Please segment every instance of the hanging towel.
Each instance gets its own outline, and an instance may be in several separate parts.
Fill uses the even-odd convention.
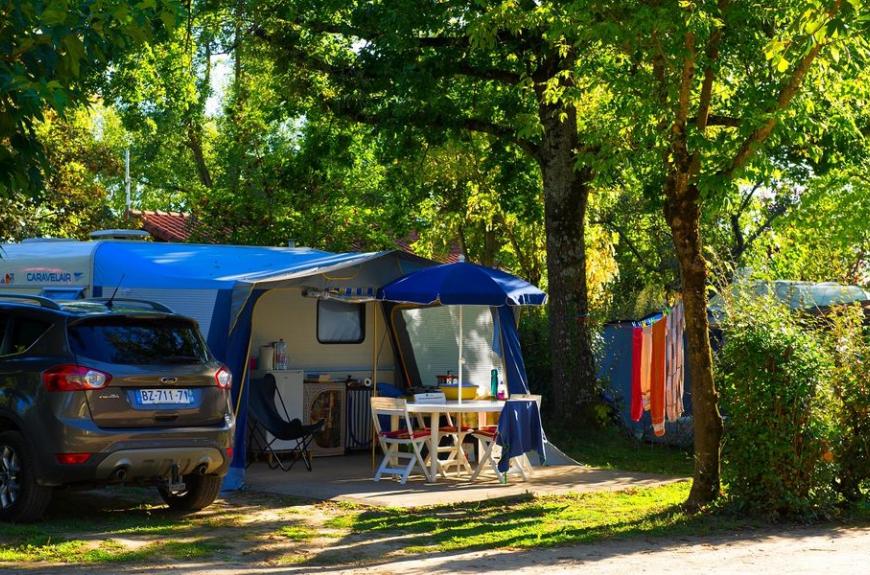
[[[682,416],[685,411],[685,407],[683,403],[684,391],[684,375],[685,349],[684,342],[685,320],[684,305],[682,300],[674,307],[674,378],[675,409],[677,417]]]
[[[641,386],[642,408],[645,412],[650,410],[650,381],[651,369],[652,347],[652,325],[644,325],[642,329],[641,377]]]
[[[680,414],[677,413],[676,398],[676,381],[675,377],[676,369],[676,342],[678,335],[675,328],[676,315],[673,310],[667,317],[666,334],[665,375],[665,417],[666,421],[671,422],[676,421]]]
[[[546,455],[543,430],[539,411],[535,400],[512,400],[507,401],[499,417],[497,436],[497,444],[502,447],[501,459],[498,464],[498,468],[501,473],[506,473],[509,469],[511,458],[519,456],[533,450],[537,452],[541,462],[546,463]]]
[[[652,325],[652,348],[650,400],[650,407],[653,430],[656,436],[662,436],[665,432],[665,378],[666,332],[667,326],[665,318]]]
[[[643,405],[641,385],[641,368],[643,337],[643,332],[641,327],[635,326],[632,330],[632,370],[630,406],[630,416],[633,421],[640,421],[643,413]]]

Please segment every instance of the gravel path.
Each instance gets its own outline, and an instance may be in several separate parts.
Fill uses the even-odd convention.
[[[206,575],[247,575],[302,574],[331,575],[360,574],[479,575],[483,573],[509,573],[513,575],[531,573],[582,573],[586,575],[615,575],[678,572],[683,573],[728,574],[769,573],[851,575],[870,573],[870,528],[811,527],[785,530],[763,530],[708,537],[683,537],[670,541],[666,539],[628,539],[550,549],[509,552],[479,552],[456,554],[435,554],[382,563],[335,568],[326,566],[266,567],[253,568],[242,564],[208,563],[177,568],[161,565],[158,571],[163,574]],[[58,568],[46,570],[16,570],[17,573],[45,574],[72,573],[123,573],[127,575],[153,573],[153,568],[118,565],[107,569]]]

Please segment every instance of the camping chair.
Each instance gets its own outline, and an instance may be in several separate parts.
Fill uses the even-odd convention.
[[[252,381],[249,400],[249,435],[258,452],[267,455],[267,463],[271,469],[279,469],[289,471],[300,458],[309,472],[312,469],[309,447],[314,438],[314,434],[324,427],[324,419],[309,425],[303,425],[299,419],[290,419],[289,415],[273,376],[269,375],[260,380]],[[277,450],[273,444],[278,440],[295,442],[290,450]],[[280,403],[284,416],[279,413],[276,403]],[[265,432],[271,434],[272,438],[268,439]]]
[[[374,480],[378,482],[383,474],[391,474],[399,477],[401,484],[405,484],[415,465],[419,465],[427,481],[433,481],[422,457],[422,448],[430,440],[431,434],[429,428],[414,428],[404,399],[381,397],[374,397],[370,399],[373,421],[380,446],[384,454],[383,461],[375,473]],[[387,431],[383,431],[379,416],[387,416],[391,419],[402,417],[405,427]],[[400,451],[398,446],[411,446],[413,453]],[[406,459],[407,463],[401,467],[399,463],[401,459]]]
[[[498,426],[484,426],[470,434],[480,442],[483,452],[477,467],[469,480],[474,481],[487,468],[493,471],[500,482],[504,483],[510,473],[515,473],[521,476],[524,481],[528,480],[528,475],[531,471],[531,466],[526,455],[511,458],[510,466],[507,472],[503,473],[498,469],[499,456],[494,453],[499,437]],[[541,395],[519,394],[514,394],[506,401],[510,402],[519,401],[535,401],[539,407],[541,400]]]
[[[431,462],[431,457],[441,454],[448,454],[446,459],[439,458],[438,467],[440,474],[446,478],[446,472],[451,467],[456,467],[469,473],[473,471],[462,446],[466,438],[474,429],[462,423],[462,414],[458,414],[459,424],[454,424],[451,414],[445,413],[446,425],[441,426],[439,420],[439,434],[452,439],[451,445],[434,446],[434,454],[430,451],[425,463],[428,467]],[[446,396],[442,393],[428,393],[429,399],[436,403],[446,403]],[[418,422],[423,426],[422,417],[418,414]]]

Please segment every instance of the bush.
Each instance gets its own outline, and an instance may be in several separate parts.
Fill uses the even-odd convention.
[[[862,324],[864,317],[862,308],[858,305],[842,307],[831,316],[828,343],[834,366],[831,372],[831,382],[837,399],[835,417],[837,432],[834,453],[840,469],[836,487],[847,500],[856,501],[861,497],[861,484],[870,480],[870,336]]]
[[[829,382],[830,365],[829,356],[818,334],[779,302],[767,299],[736,303],[724,328],[725,341],[719,364],[723,408],[726,418],[723,475],[730,499],[746,510],[774,516],[809,515],[824,513],[832,507],[837,498],[833,487],[836,470],[831,449],[834,435],[833,396]]]

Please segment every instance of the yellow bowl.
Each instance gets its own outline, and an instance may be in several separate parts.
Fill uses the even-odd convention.
[[[449,400],[457,400],[459,397],[459,387],[455,385],[450,386],[440,386],[439,390],[445,394],[445,398]],[[462,385],[462,399],[465,400],[475,399],[477,395],[477,387],[470,385]]]

